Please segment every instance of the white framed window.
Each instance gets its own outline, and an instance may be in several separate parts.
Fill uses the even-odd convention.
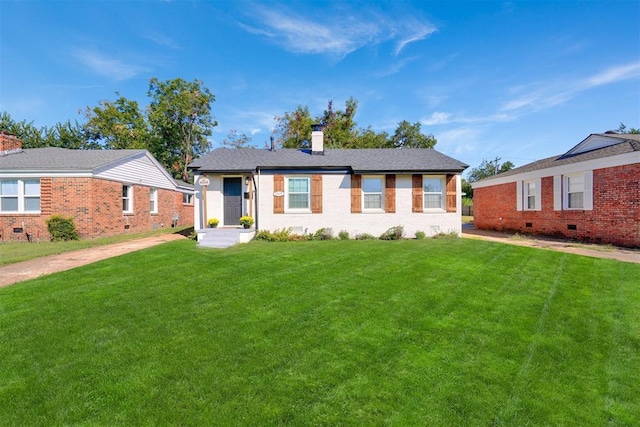
[[[567,209],[584,209],[584,177],[583,173],[578,175],[566,175],[566,191]]]
[[[554,184],[554,210],[593,210],[593,171],[585,171],[585,172],[554,176],[553,180]]]
[[[286,205],[287,211],[310,212],[310,177],[286,177]]]
[[[379,211],[384,209],[384,178],[380,176],[363,176],[362,179],[362,207],[363,211]]]
[[[130,185],[123,185],[122,190],[122,207],[124,213],[133,213],[133,187]]]
[[[193,203],[193,194],[185,193],[183,193],[182,199],[182,203],[188,205],[192,205]]]
[[[524,183],[525,205],[525,210],[534,210],[536,206],[536,183],[533,181],[529,181]]]
[[[5,180],[0,180],[0,212],[36,213],[40,213],[40,203],[41,199],[40,190],[40,179],[7,179]]]
[[[158,212],[158,192],[156,188],[150,188],[150,213],[153,214],[157,214]]]
[[[445,186],[445,176],[438,176],[428,175],[423,177],[423,208],[426,210],[444,210],[444,204],[445,198],[444,194]]]
[[[541,210],[541,186],[542,184],[541,179],[533,179],[535,180],[519,181],[518,184],[518,210],[522,210],[537,211]]]

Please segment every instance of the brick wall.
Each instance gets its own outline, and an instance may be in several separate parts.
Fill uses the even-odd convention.
[[[629,165],[593,170],[593,211],[574,210],[553,211],[553,177],[542,177],[541,211],[516,211],[516,182],[474,189],[474,223],[477,228],[545,235],[575,239],[589,242],[604,243],[628,247],[640,247],[640,164]]]
[[[158,214],[150,214],[150,187],[133,185],[133,205],[134,211],[130,214],[124,214],[122,210],[122,183],[93,178],[41,178],[41,214],[0,214],[0,233],[2,241],[15,240],[27,240],[26,232],[35,239],[50,240],[45,221],[52,215],[61,215],[73,217],[80,238],[103,237],[126,233],[139,232],[164,227],[193,225],[193,206],[182,204],[182,193],[158,188]],[[174,217],[180,217],[174,225]]]

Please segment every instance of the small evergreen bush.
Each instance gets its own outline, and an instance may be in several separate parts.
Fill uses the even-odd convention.
[[[426,238],[426,233],[422,231],[416,231],[415,236],[416,239],[418,240],[422,240]]]
[[[403,233],[404,231],[403,226],[395,226],[390,228],[386,231],[380,236],[380,240],[401,240],[403,237]]]
[[[80,240],[76,230],[73,218],[69,217],[64,217],[60,215],[53,215],[46,221],[48,232],[50,233],[52,241],[59,241]]]
[[[368,233],[360,233],[362,234],[358,234],[355,236],[355,240],[376,240],[376,237]]]
[[[272,242],[283,242],[287,241],[292,240],[291,235],[292,237],[292,228],[281,228],[283,229],[273,231],[261,230],[256,233],[255,240],[260,240]]]
[[[319,229],[318,229],[314,235],[313,235],[311,240],[333,240],[332,229],[328,228],[321,228]]]
[[[453,231],[451,231],[447,233],[443,232],[438,233],[433,236],[434,239],[454,239],[459,237],[457,232]]]
[[[347,231],[343,230],[339,232],[338,236],[340,240],[349,240],[350,238],[349,234]]]

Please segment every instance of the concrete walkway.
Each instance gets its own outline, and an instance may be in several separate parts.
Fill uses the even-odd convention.
[[[625,262],[636,263],[640,263],[640,250],[620,248],[607,245],[590,244],[550,238],[539,236],[516,235],[508,233],[488,230],[481,230],[475,229],[472,224],[463,224],[462,236],[468,238],[473,238],[493,241],[508,244],[560,251],[585,256],[598,258],[613,259]]]

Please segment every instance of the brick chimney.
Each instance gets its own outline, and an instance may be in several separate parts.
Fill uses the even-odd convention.
[[[0,131],[0,156],[4,156],[10,154],[22,152],[22,142],[19,138],[14,135],[4,131]]]

